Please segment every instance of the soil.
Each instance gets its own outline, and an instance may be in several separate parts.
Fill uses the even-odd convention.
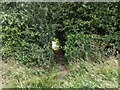
[[[64,66],[66,65],[58,64],[57,63],[59,70],[58,74],[56,78],[58,80],[62,80],[68,73],[67,68]]]

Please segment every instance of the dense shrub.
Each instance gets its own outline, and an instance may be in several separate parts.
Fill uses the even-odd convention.
[[[118,3],[90,3],[72,2],[69,2],[65,3],[51,3],[49,7],[52,8],[50,12],[51,16],[53,16],[54,17],[50,17],[51,21],[51,23],[56,24],[57,27],[56,27],[59,32],[66,32],[62,35],[65,35],[66,41],[64,49],[66,53],[64,54],[68,57],[67,58],[75,59],[79,58],[84,57],[83,59],[87,58],[88,57],[93,57],[97,59],[100,57],[107,56],[107,57],[113,55],[113,52],[117,52],[117,49],[115,50],[114,48],[119,48],[120,43],[119,38],[120,32],[118,29],[119,24],[118,23],[118,15],[119,17],[118,10]],[[91,54],[86,57],[87,53]],[[57,4],[58,7],[54,6]],[[93,47],[90,47],[94,45],[94,49]],[[103,53],[103,56],[99,56],[102,55]],[[97,43],[97,47],[96,45]],[[98,53],[99,51],[99,55]]]
[[[120,47],[117,45],[119,45],[118,43],[119,39],[118,35],[114,36],[112,35],[108,35],[102,36],[94,34],[90,35],[92,34],[86,34],[80,33],[78,34],[71,34],[67,36],[67,39],[66,44],[64,48],[66,52],[65,55],[69,60],[89,60],[98,61],[106,58],[107,57],[111,56],[116,54],[116,48]],[[110,41],[116,41],[116,43],[112,42]]]
[[[10,2],[8,3],[2,3],[2,10],[1,14],[2,25],[1,29],[2,33],[1,38],[2,36],[2,55],[3,57],[10,56],[10,55],[16,57],[16,59],[21,61],[25,63],[26,64],[32,62],[34,62],[41,65],[47,63],[46,60],[50,60],[53,59],[54,54],[52,50],[51,49],[51,42],[53,37],[57,37],[59,39],[62,46],[65,52],[65,55],[67,59],[92,59],[99,59],[104,56],[108,56],[113,55],[113,52],[116,52],[117,48],[119,51],[120,43],[119,36],[120,34],[118,20],[119,22],[119,15],[117,10],[118,6],[118,3],[90,3],[72,2],[62,3],[64,2],[58,3],[29,3],[31,2],[23,3]]]
[[[115,30],[116,32],[116,26],[118,25],[117,21],[118,11],[117,13],[118,4],[116,3],[91,3],[73,2],[68,2],[66,3],[51,3],[49,6],[50,10],[51,10],[49,14],[50,14],[51,17],[50,18],[49,16],[51,23],[57,24],[57,29],[63,31],[63,30],[68,33],[76,33],[74,34],[81,32],[88,34],[92,34],[105,35],[105,34],[114,33]]]
[[[21,61],[25,63],[25,64],[33,62],[41,64],[40,62],[47,63],[46,60],[50,60],[53,59],[53,52],[51,49],[51,44],[52,38],[54,35],[54,31],[51,29],[53,29],[49,24],[48,26],[46,18],[47,12],[47,8],[42,7],[42,3],[21,3],[12,2],[8,3],[3,3],[2,6],[2,13],[1,17],[2,21],[2,54],[3,58],[11,54],[12,56],[16,57],[16,59]]]

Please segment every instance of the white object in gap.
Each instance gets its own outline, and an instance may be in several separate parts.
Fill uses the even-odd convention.
[[[55,50],[59,50],[60,48],[59,44],[57,43],[59,42],[52,41],[52,49]]]

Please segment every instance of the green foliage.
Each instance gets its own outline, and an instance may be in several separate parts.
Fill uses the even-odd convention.
[[[114,31],[116,27],[117,22],[116,21],[117,15],[118,17],[117,10],[117,3],[85,3],[73,2],[69,3],[70,2],[66,3],[51,3],[49,6],[49,8],[52,8],[50,12],[51,16],[54,16],[50,18],[51,20],[52,18],[51,23],[57,24],[57,28],[60,30],[66,30],[64,31],[69,32],[67,31],[75,33],[81,32],[88,33],[94,33],[98,34],[103,35],[110,32],[114,32]]]
[[[64,50],[66,51],[65,56],[70,60],[82,60],[80,59],[87,60],[94,60],[92,61],[96,60],[94,61],[98,60],[97,61],[105,59],[105,58],[110,56],[114,54],[116,50],[116,48],[120,47],[119,46],[118,41],[119,41],[119,37],[116,37],[119,35],[114,34],[116,35],[108,35],[102,36],[94,34],[86,34],[80,33],[82,34],[78,33],[80,34],[72,34],[68,36],[67,37],[66,46],[65,44]],[[110,48],[107,48],[108,45],[111,45]],[[111,41],[116,41],[115,43]]]
[[[108,57],[115,54],[115,53],[119,54],[120,50],[120,37],[119,39],[120,34],[119,16],[117,8],[118,8],[118,3],[83,3],[79,2],[55,3],[44,3],[24,2],[26,3],[18,2],[20,3],[14,2],[9,2],[7,3],[2,3],[1,9],[2,9],[0,18],[2,26],[0,28],[1,30],[0,41],[2,45],[2,52],[3,60],[7,60],[10,56],[14,58],[29,66],[33,66],[37,64],[39,66],[44,66],[48,68],[49,72],[45,70],[41,69],[41,67],[37,68],[31,68],[33,69],[27,68],[23,66],[23,65],[19,67],[20,63],[15,63],[12,61],[10,66],[5,63],[2,66],[4,65],[2,78],[6,80],[2,83],[9,87],[28,87],[37,88],[35,87],[52,88],[56,87],[69,88],[104,88],[102,87],[109,88],[113,88],[118,87],[118,83],[117,60],[108,60],[109,63],[99,63],[90,62],[89,60],[95,61],[99,62],[107,56]],[[62,49],[64,49],[65,53],[65,60],[68,61],[68,74],[59,80],[58,79],[63,72],[57,72],[57,66],[51,69],[50,64],[54,58],[54,54],[51,45],[53,38],[58,38],[58,34],[63,34],[60,36],[65,39],[57,40],[61,43],[65,42]],[[77,60],[79,62],[73,62]]]
[[[118,8],[118,3],[85,3],[81,2],[51,3],[33,3],[29,2],[25,3],[9,2],[7,3],[2,3],[2,10],[1,14],[2,25],[1,29],[2,35],[1,33],[2,43],[2,55],[3,57],[14,56],[19,60],[25,62],[23,63],[33,62],[41,64],[43,62],[47,63],[46,60],[52,60],[54,55],[52,50],[51,49],[51,44],[52,40],[54,37],[59,38],[56,35],[62,34],[63,39],[59,40],[61,45],[62,45],[65,52],[65,56],[66,56],[68,60],[71,59],[99,59],[104,56],[109,56],[113,54],[113,52],[117,52],[117,48],[119,53],[120,49],[119,51],[120,43],[119,35],[120,35],[118,20],[119,16],[117,8]],[[107,47],[110,46],[109,48]]]
[[[118,9],[118,4],[116,3],[90,3],[68,2],[66,3],[51,3],[47,6],[50,8],[51,8],[50,15],[49,19],[52,20],[49,22],[55,25],[56,25],[57,30],[62,32],[62,31],[66,32],[64,33],[66,40],[66,41],[64,49],[66,53],[65,54],[67,57],[69,61],[70,57],[72,59],[80,59],[82,56],[82,59],[89,59],[90,56],[95,57],[91,59],[99,59],[104,56],[109,56],[113,55],[113,52],[116,52],[116,47],[118,50],[120,43],[119,38],[120,32],[118,29],[119,24],[118,23],[118,16],[119,18]],[[108,48],[106,47],[111,46]]]
[[[3,57],[7,57],[6,55],[12,54],[12,56],[15,56],[17,60],[23,61],[23,62],[27,64],[28,62],[30,63],[35,61],[35,63],[41,64],[46,63],[46,59],[47,60],[53,59],[53,53],[51,49],[51,44],[52,38],[54,35],[54,31],[53,31],[51,26],[47,24],[46,16],[47,12],[47,9],[43,7],[42,8],[42,3],[21,3],[13,2],[15,3],[9,2],[11,3],[3,3],[2,6],[2,13],[1,17],[2,21],[2,44],[3,52],[2,50]],[[39,63],[42,62],[44,63]]]
[[[69,72],[65,75],[64,76],[64,71],[59,71],[58,68],[51,69],[49,72],[39,67],[40,68],[35,67],[29,68],[24,65],[19,63],[18,61],[10,60],[6,63],[3,61],[2,65],[3,69],[2,71],[3,73],[2,77],[3,79],[3,88],[71,88],[73,90],[72,88],[93,88],[116,88],[119,86],[118,83],[119,78],[118,65],[118,60],[115,58],[110,58],[104,63],[97,63],[84,61],[73,62],[69,62],[69,65],[67,65],[67,72]],[[56,66],[57,68],[57,65]],[[61,77],[62,76],[64,77]]]

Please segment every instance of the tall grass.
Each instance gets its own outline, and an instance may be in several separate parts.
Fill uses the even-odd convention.
[[[109,60],[104,61],[106,62],[97,63],[89,61],[84,61],[72,62],[72,61],[68,63],[67,67],[67,71],[68,73],[61,78],[59,78],[62,74],[60,70],[59,72],[58,66],[54,66],[54,68],[50,70],[46,70],[41,68],[35,67],[29,68],[21,64],[13,62],[14,61],[6,63],[3,62],[3,85],[4,89],[6,87],[11,88],[9,87],[16,88],[117,88],[118,86],[118,66],[118,61],[115,59],[111,59]]]

